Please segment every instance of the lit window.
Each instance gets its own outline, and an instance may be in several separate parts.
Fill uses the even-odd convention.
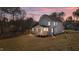
[[[41,32],[42,33],[43,33],[42,29]]]
[[[50,26],[50,22],[48,22],[48,26]]]
[[[48,31],[48,28],[44,28],[44,31]]]
[[[32,28],[32,31],[34,31],[34,28]]]

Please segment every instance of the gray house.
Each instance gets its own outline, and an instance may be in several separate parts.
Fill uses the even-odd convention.
[[[60,19],[61,18],[52,18],[47,15],[42,15],[42,16],[39,21],[39,24],[40,26],[34,28],[37,29],[39,28],[40,31],[35,32],[38,33],[36,32],[40,33],[40,32],[42,33],[37,35],[47,35],[51,36],[59,34],[64,32],[64,28],[63,23]],[[44,33],[45,32],[47,33]]]

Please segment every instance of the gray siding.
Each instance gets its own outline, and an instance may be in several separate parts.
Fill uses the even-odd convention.
[[[54,29],[54,34],[56,34],[63,33],[64,29],[64,27],[62,23],[60,22],[58,22],[58,24]]]
[[[44,17],[40,18],[39,24],[41,25],[48,26],[49,26],[48,23],[50,20],[51,19],[47,17]]]
[[[52,21],[51,24],[50,28],[49,26],[49,31],[48,35],[58,34],[63,32],[64,31],[64,27],[62,22],[57,21]],[[56,24],[54,24],[54,22],[58,23]],[[52,31],[53,28],[53,33]]]
[[[39,23],[39,25],[48,26],[49,30],[48,31],[48,35],[59,34],[59,33],[63,33],[64,29],[63,22],[55,20],[50,19],[48,16],[43,16],[45,17],[41,17]],[[49,27],[48,22],[50,22],[50,26]],[[53,28],[53,32],[52,30]],[[56,23],[55,24],[55,22],[56,22]]]

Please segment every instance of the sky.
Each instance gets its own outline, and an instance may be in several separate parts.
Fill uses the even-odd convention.
[[[48,15],[52,13],[53,12],[63,12],[61,11],[65,12],[65,14],[64,18],[65,20],[68,16],[72,16],[73,11],[74,11],[79,7],[22,7],[22,9],[24,9],[26,11],[27,15],[25,16],[30,17],[34,17],[32,18],[36,21],[39,21],[40,17],[44,14],[48,14]]]

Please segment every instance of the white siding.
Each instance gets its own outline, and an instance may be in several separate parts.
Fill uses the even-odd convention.
[[[48,31],[48,28],[44,28],[44,31]]]

